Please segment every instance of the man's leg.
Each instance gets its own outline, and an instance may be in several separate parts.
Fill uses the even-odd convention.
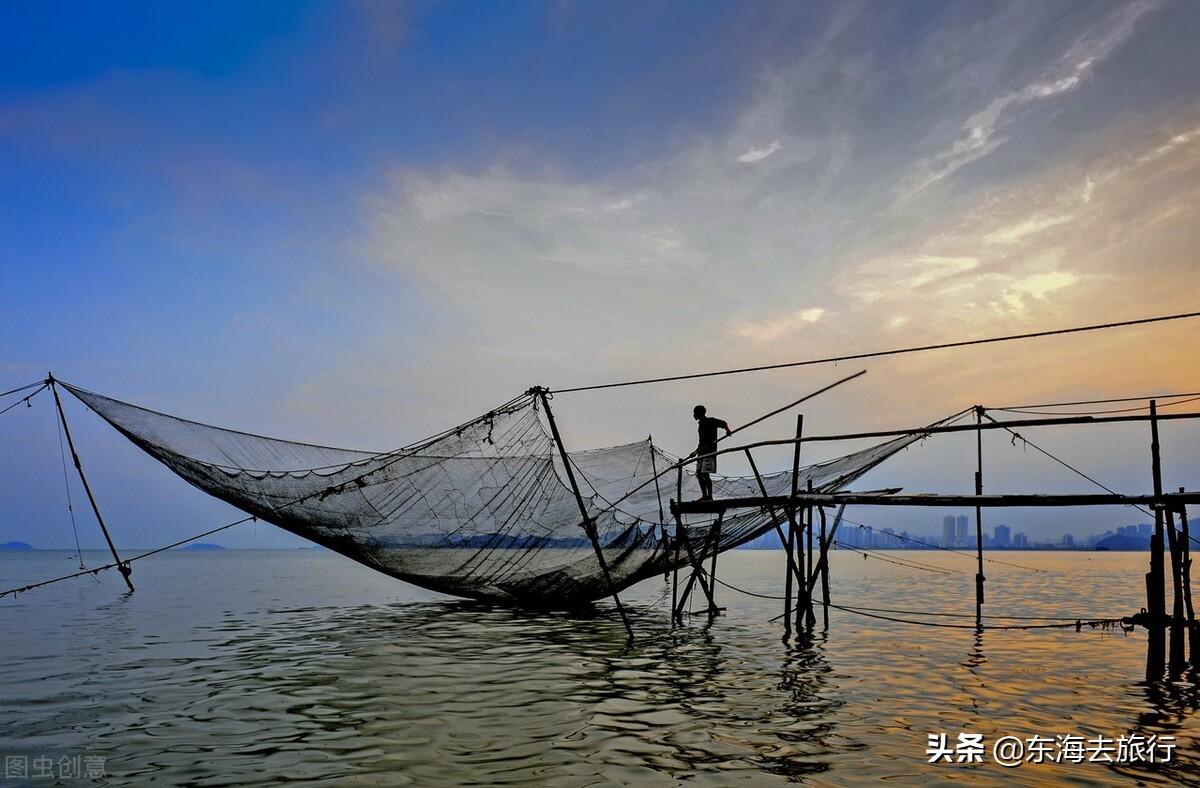
[[[709,500],[712,496],[712,484],[711,477],[708,473],[702,472],[697,472],[697,478],[701,492],[701,500]]]

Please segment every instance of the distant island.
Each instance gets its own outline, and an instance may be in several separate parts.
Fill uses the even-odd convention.
[[[36,549],[31,544],[21,541],[10,541],[5,543],[0,544],[0,551],[31,551]]]
[[[219,551],[226,550],[226,547],[218,544],[198,542],[196,543],[190,544],[180,549],[188,551]]]

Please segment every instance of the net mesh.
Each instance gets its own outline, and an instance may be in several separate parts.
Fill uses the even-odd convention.
[[[188,421],[71,386],[64,386],[125,436],[191,484],[251,514],[391,576],[433,590],[464,597],[552,607],[569,606],[604,597],[610,592],[535,395],[523,395],[476,419],[412,445],[383,453],[339,449],[275,439]],[[676,555],[677,528],[663,502],[681,489],[683,500],[699,497],[699,488],[690,467],[681,474],[673,467],[678,460],[646,441],[569,454],[616,591],[683,563]],[[729,511],[719,524],[708,515],[684,518],[687,537],[700,557],[729,549],[767,532],[775,523],[766,508]],[[797,486],[823,492],[837,491],[922,436],[914,433],[799,471]],[[757,479],[713,476],[715,498],[760,495]],[[792,488],[790,471],[762,476],[768,495],[788,495]]]

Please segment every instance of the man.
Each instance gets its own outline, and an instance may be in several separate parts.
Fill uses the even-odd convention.
[[[712,485],[711,474],[716,472],[717,467],[716,456],[718,436],[718,429],[724,429],[727,437],[732,433],[727,423],[721,419],[706,416],[706,406],[698,405],[693,408],[693,417],[698,423],[698,438],[696,474],[701,490],[701,500],[712,500]]]

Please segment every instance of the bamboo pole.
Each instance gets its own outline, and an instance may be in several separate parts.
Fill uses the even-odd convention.
[[[982,627],[982,609],[984,602],[984,589],[983,540],[982,507],[977,505],[975,511],[977,546],[977,571],[975,577],[976,603],[976,627]],[[977,469],[975,475],[975,496],[983,496],[983,462],[982,439],[982,418],[985,410],[981,405],[977,405],[975,409],[976,424],[977,462]]]
[[[1181,673],[1186,665],[1185,654],[1185,633],[1183,583],[1183,563],[1182,548],[1175,525],[1174,514],[1168,507],[1163,513],[1166,522],[1171,562],[1173,602],[1170,630],[1169,665],[1171,674]]]
[[[1150,570],[1147,575],[1147,610],[1150,619],[1147,660],[1147,680],[1158,680],[1162,675],[1165,659],[1165,614],[1163,549],[1164,545],[1163,514],[1161,506],[1154,506],[1155,526],[1151,541]],[[1150,400],[1150,409],[1152,477],[1155,496],[1161,496],[1162,492],[1160,450],[1158,430],[1156,401]]]
[[[131,582],[131,568],[128,563],[121,560],[99,509],[88,481],[83,471],[80,459],[75,447],[53,376],[49,375],[47,379],[52,392],[74,464],[92,509],[101,529],[114,561],[130,592],[135,590]]]
[[[1180,519],[1181,539],[1183,554],[1183,571],[1182,575],[1187,622],[1190,660],[1193,668],[1200,668],[1200,631],[1197,627],[1191,589],[1191,569],[1189,524],[1185,505],[1180,507],[1178,511]]]
[[[569,482],[577,503],[585,531],[592,544],[609,591],[613,599],[631,641],[634,637],[631,625],[613,582],[607,561],[600,545],[595,525],[587,509],[574,474],[571,460],[565,448],[556,422],[553,416],[546,390],[536,386],[533,390],[540,398],[556,445]]]
[[[829,584],[828,550],[829,545],[824,507],[818,507],[820,523],[820,560],[816,569],[821,576],[823,619],[823,628],[828,631],[829,623],[829,599],[830,595]]]

